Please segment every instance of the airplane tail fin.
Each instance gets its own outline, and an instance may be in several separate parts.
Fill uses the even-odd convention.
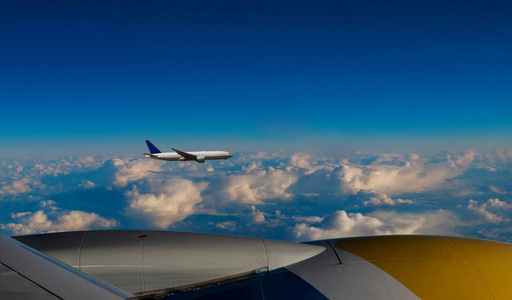
[[[147,145],[151,154],[160,153],[162,152],[148,140],[146,140]]]

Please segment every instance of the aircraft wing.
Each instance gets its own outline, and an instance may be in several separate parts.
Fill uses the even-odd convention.
[[[197,160],[197,156],[189,153],[187,152],[181,151],[174,148],[171,149],[173,150],[185,158],[191,160]]]
[[[126,299],[134,296],[111,286],[86,274],[79,271],[63,263],[4,235],[0,235],[0,272],[1,276],[0,285],[0,299]]]
[[[309,300],[340,299],[398,300],[441,299],[509,299],[512,294],[512,244],[458,237],[406,235],[343,238],[301,243],[294,243],[264,239],[196,233],[136,230],[106,230],[102,231],[81,231],[19,236],[11,238],[0,236],[0,299],[123,299],[131,296],[130,300],[143,299],[193,300],[242,299],[266,300],[285,299]]]

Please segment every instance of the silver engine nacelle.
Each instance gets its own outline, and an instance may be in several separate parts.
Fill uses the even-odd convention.
[[[204,163],[205,161],[205,156],[197,156],[196,162],[197,161],[199,163]]]

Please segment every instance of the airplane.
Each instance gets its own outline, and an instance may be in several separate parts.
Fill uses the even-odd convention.
[[[257,300],[294,299],[510,299],[512,292],[512,244],[463,237],[412,235],[395,235],[340,238],[298,243],[234,236],[166,231],[126,230],[92,230],[16,236],[11,237],[0,235],[0,299],[175,299],[179,300],[202,299],[253,299]]]
[[[176,153],[170,152],[162,152],[148,140],[145,141],[149,149],[150,153],[144,153],[145,156],[149,158],[164,160],[169,161],[195,161],[199,163],[203,163],[207,160],[218,160],[223,159],[227,160],[233,156],[232,153],[224,151],[196,151],[188,152],[182,151],[172,148]]]

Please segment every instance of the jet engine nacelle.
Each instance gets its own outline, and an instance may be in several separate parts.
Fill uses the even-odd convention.
[[[197,156],[196,162],[197,161],[199,163],[204,163],[205,161],[205,156]]]

